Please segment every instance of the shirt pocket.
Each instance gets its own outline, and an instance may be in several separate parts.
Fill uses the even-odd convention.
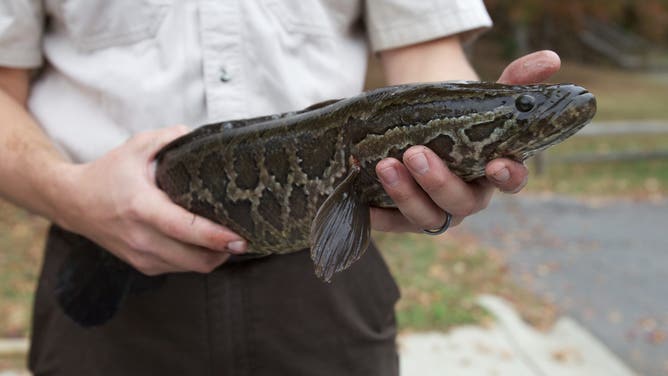
[[[285,31],[291,34],[300,34],[317,37],[330,37],[336,34],[337,29],[336,22],[332,14],[329,13],[320,0],[261,0],[262,5],[280,24]]]
[[[68,34],[80,49],[89,51],[112,46],[130,44],[154,37],[158,30],[168,10],[171,0],[62,0],[60,9],[62,21]]]

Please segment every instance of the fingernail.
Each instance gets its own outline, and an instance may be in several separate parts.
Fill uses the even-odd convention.
[[[399,179],[397,171],[394,167],[390,166],[382,169],[379,171],[380,177],[385,184],[392,187],[397,185]]]
[[[238,252],[242,252],[246,250],[246,242],[244,241],[239,240],[237,241],[233,241],[227,244],[227,248],[232,251]]]
[[[516,189],[511,192],[512,193],[518,193],[527,185],[528,181],[528,176],[529,175],[525,176],[522,182]]]
[[[492,176],[496,182],[505,182],[509,180],[510,179],[510,175],[509,170],[505,167],[503,167],[492,174]]]
[[[426,157],[424,153],[417,153],[408,158],[407,162],[410,168],[421,175],[426,173],[429,169],[429,165]]]

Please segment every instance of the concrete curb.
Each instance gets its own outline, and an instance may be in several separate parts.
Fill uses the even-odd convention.
[[[12,338],[10,339],[0,339],[0,356],[7,356],[26,355],[28,351],[29,345],[28,339],[24,338],[18,338],[14,339]]]
[[[498,326],[503,329],[516,351],[538,375],[596,374],[612,376],[632,376],[637,375],[631,370],[607,348],[574,320],[569,317],[560,318],[550,332],[544,334],[537,331],[526,324],[522,320],[509,304],[500,298],[489,295],[482,295],[478,300],[479,304],[493,314],[497,321]]]
[[[562,317],[550,332],[542,333],[525,324],[509,304],[500,298],[493,296],[481,296],[477,301],[495,317],[495,323],[489,327],[471,326],[458,327],[446,333],[437,332],[402,334],[399,339],[402,376],[439,376],[449,374],[477,376],[487,375],[542,376],[548,375],[585,376],[595,375],[618,376],[631,376],[635,375],[630,369],[572,319]]]

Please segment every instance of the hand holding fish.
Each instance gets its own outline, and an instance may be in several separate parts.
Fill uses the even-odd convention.
[[[420,232],[424,229],[437,229],[445,223],[446,212],[453,216],[452,225],[457,225],[467,216],[484,209],[488,204],[496,188],[504,192],[513,193],[519,192],[527,182],[528,172],[523,164],[504,158],[499,158],[488,163],[486,167],[486,178],[481,178],[468,183],[450,171],[444,162],[431,150],[423,146],[414,146],[406,151],[403,156],[403,164],[395,158],[387,158],[378,163],[376,170],[385,190],[397,205],[397,209],[379,208],[371,207],[371,222],[373,228],[380,231],[395,232],[413,231]],[[541,51],[523,57],[512,62],[503,72],[498,83],[521,85],[542,82],[555,73],[560,68],[560,58],[552,51]]]

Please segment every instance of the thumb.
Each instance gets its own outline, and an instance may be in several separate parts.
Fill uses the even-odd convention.
[[[190,128],[184,125],[176,125],[171,127],[165,128],[157,131],[158,133],[157,137],[153,141],[151,147],[152,151],[151,155],[151,159],[153,159],[160,149],[161,149],[169,143],[178,138],[190,132]]]
[[[543,50],[526,55],[515,60],[507,66],[501,75],[498,81],[500,83],[518,85],[537,83],[544,81],[557,72],[560,68],[561,63],[559,57],[555,52],[547,50]]]
[[[140,158],[147,162],[147,171],[150,182],[155,180],[156,161],[155,158],[158,152],[169,143],[190,132],[190,128],[184,125],[178,125],[170,127],[146,132],[139,134],[133,138],[140,155]]]
[[[129,142],[140,158],[148,160],[152,160],[159,151],[170,142],[190,132],[190,130],[187,126],[181,125],[180,125],[139,133],[132,138]]]

